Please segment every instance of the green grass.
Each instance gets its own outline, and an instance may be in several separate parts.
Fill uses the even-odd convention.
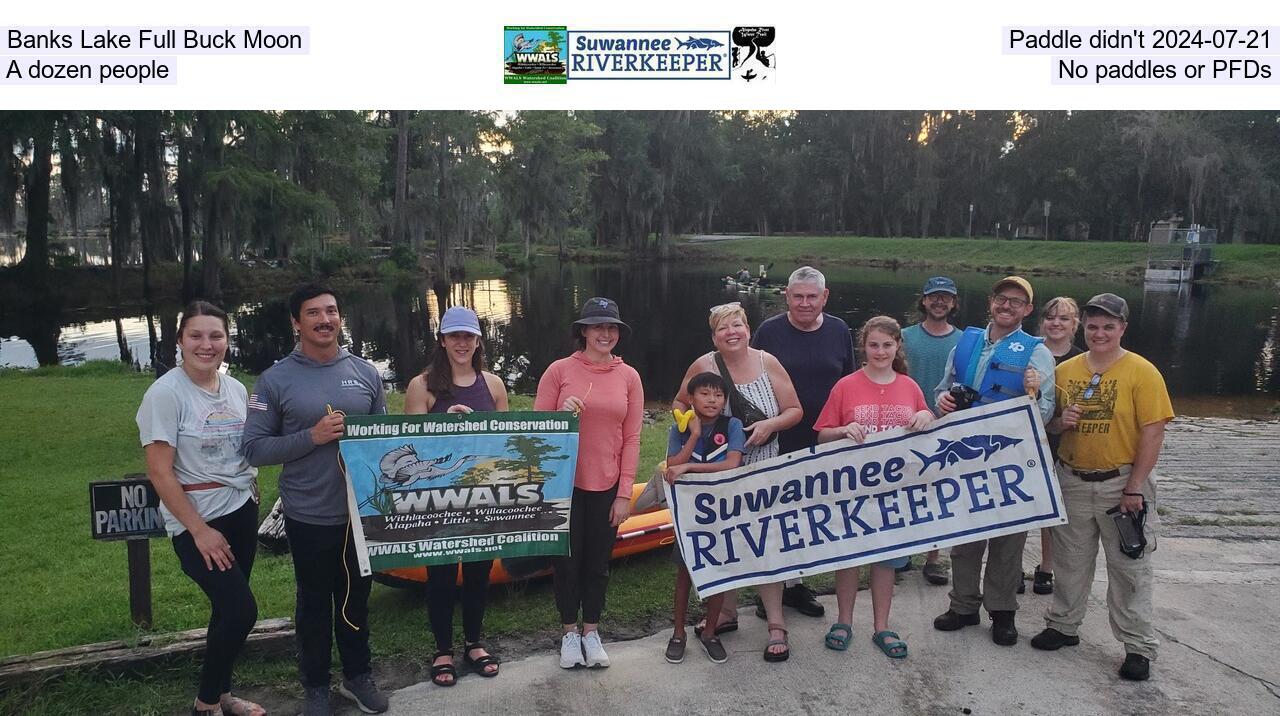
[[[0,524],[6,559],[0,561],[0,602],[6,611],[0,636],[0,656],[108,640],[136,638],[140,633],[129,622],[125,547],[119,542],[96,542],[89,537],[87,483],[145,470],[133,415],[152,378],[109,362],[92,362],[82,366],[0,371],[0,436],[0,501],[7,517]],[[193,658],[184,658],[125,677],[76,672],[29,688],[0,694],[0,713],[170,713],[190,698],[196,671]],[[613,634],[639,636],[670,623],[673,570],[665,550],[616,561],[609,589],[606,625]],[[399,666],[389,682],[420,679],[431,651],[422,593],[374,585],[371,600],[371,632],[379,670]],[[501,650],[553,649],[558,629],[549,579],[492,588],[485,633]],[[205,626],[209,611],[207,599],[181,571],[168,540],[152,540],[154,632],[168,632]],[[253,586],[262,618],[291,616],[295,600],[291,558],[260,553],[254,567]],[[291,654],[247,657],[236,673],[250,693],[297,695],[296,672]],[[643,431],[639,479],[645,480],[664,455],[669,415]],[[264,514],[276,497],[278,468],[260,471]],[[512,409],[531,409],[532,398],[513,395]],[[403,395],[391,394],[388,403],[392,412],[402,409]],[[238,376],[251,387],[253,376]]]
[[[1141,276],[1146,264],[1147,248],[1146,243],[927,238],[889,238],[842,236],[784,236],[747,238],[729,241],[679,244],[679,253],[686,257],[761,263],[778,262],[786,264],[820,261],[825,265],[838,263],[914,267],[944,266],[951,270],[1094,276]],[[1280,245],[1221,245],[1214,248],[1214,257],[1221,262],[1212,280],[1221,282],[1270,283],[1280,279]]]

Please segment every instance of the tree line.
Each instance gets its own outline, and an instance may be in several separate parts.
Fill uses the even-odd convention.
[[[25,232],[26,253],[18,271],[37,280],[49,269],[49,237],[95,229],[108,235],[113,267],[139,252],[144,273],[158,262],[182,265],[185,295],[218,296],[222,262],[249,257],[295,260],[320,254],[326,246],[381,247],[452,269],[467,251],[494,252],[500,244],[610,247],[665,256],[674,235],[694,232],[837,233],[877,236],[1020,236],[1142,242],[1153,221],[1169,219],[1219,228],[1219,241],[1280,243],[1280,112],[1269,111],[664,111],[143,111],[0,111],[0,232]]]

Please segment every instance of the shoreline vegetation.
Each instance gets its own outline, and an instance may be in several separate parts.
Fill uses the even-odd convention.
[[[674,249],[685,260],[736,260],[768,263],[830,265],[855,265],[892,268],[933,268],[986,273],[1106,277],[1141,283],[1146,266],[1148,244],[1139,242],[1049,241],[1028,239],[876,237],[811,235],[727,238],[713,235],[707,240],[684,240]],[[1219,263],[1207,283],[1280,286],[1280,246],[1253,244],[1218,244],[1213,247],[1213,256]]]
[[[727,263],[762,264],[879,267],[889,269],[932,269],[958,272],[1104,278],[1131,283],[1141,283],[1146,265],[1147,244],[1134,242],[1046,241],[1028,239],[880,237],[800,235],[760,236],[738,235],[688,235],[673,243],[667,258],[610,247],[565,246],[563,260],[587,264],[619,261],[722,264]],[[282,268],[225,264],[221,288],[226,295],[277,287],[283,290],[301,281],[320,278],[338,287],[434,276],[439,272],[428,262],[413,264],[368,259],[357,253],[345,253],[345,259],[310,268],[294,264]],[[142,269],[131,265],[122,271],[118,289],[109,267],[50,268],[46,285],[67,309],[106,302],[118,294],[122,304],[142,304],[144,295]],[[1218,266],[1203,283],[1280,288],[1280,245],[1219,244],[1212,251]],[[529,267],[513,248],[501,246],[495,256],[469,255],[463,262],[466,279],[497,277]],[[157,300],[179,300],[182,284],[180,264],[156,264],[151,267],[150,291]],[[15,266],[0,268],[0,300],[21,302],[31,289]],[[553,245],[538,245],[535,255],[555,258],[561,249]],[[775,271],[775,280],[785,277]]]

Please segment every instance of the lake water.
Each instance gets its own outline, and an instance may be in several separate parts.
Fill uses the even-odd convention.
[[[582,265],[543,260],[531,270],[496,279],[469,280],[433,289],[425,283],[398,288],[370,285],[341,295],[348,342],[354,351],[378,363],[390,385],[402,385],[423,368],[442,306],[458,304],[474,307],[480,315],[492,365],[516,392],[533,392],[545,366],[572,350],[569,327],[585,299],[599,294],[616,299],[635,334],[618,351],[643,377],[648,399],[668,400],[691,360],[710,348],[707,308],[727,301],[742,300],[753,325],[786,309],[781,296],[771,293],[739,294],[723,290],[718,278],[737,269],[739,265]],[[1180,291],[1144,291],[1143,286],[1106,284],[1073,278],[1032,277],[1039,303],[1057,295],[1069,295],[1081,302],[1097,292],[1114,291],[1129,300],[1132,320],[1124,344],[1159,366],[1181,411],[1197,413],[1262,413],[1280,400],[1280,358],[1277,354],[1280,303],[1274,290],[1225,286],[1188,287]],[[105,307],[36,319],[29,316],[0,318],[0,366],[32,367],[40,361],[74,363],[90,359],[120,359],[122,343],[143,368],[150,363],[150,329],[140,310]],[[868,317],[882,313],[915,321],[914,301],[928,272],[866,268],[838,268],[827,271],[831,298],[826,309],[856,328]],[[283,296],[241,296],[233,305],[232,363],[258,373],[292,348],[293,340]],[[986,296],[996,276],[958,273],[962,323],[979,324],[985,322]],[[158,338],[171,333],[178,306],[159,307],[151,323]],[[775,267],[774,275],[784,281],[788,267]]]

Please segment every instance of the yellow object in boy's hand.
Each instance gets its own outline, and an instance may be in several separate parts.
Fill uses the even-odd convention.
[[[677,428],[682,433],[686,431],[690,422],[693,418],[695,414],[694,410],[691,408],[685,411],[672,410]]]

